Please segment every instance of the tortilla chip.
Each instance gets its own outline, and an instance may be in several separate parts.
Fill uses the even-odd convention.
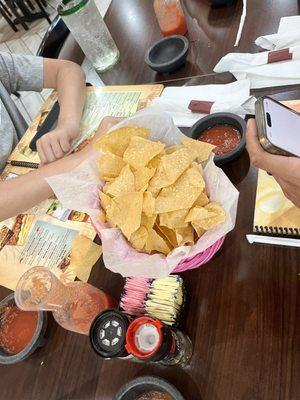
[[[170,180],[166,173],[166,172],[163,164],[161,160],[160,162],[153,177],[150,181],[149,186],[149,190],[150,190],[155,193],[158,193],[160,189],[166,187],[170,185]]]
[[[100,203],[104,210],[107,212],[108,207],[110,206],[112,201],[111,197],[110,197],[101,191],[99,189],[99,193]]]
[[[143,226],[148,230],[152,228],[153,228],[154,225],[157,218],[157,215],[155,214],[150,216],[146,216],[142,211],[141,224],[141,226]]]
[[[203,191],[199,196],[195,202],[193,206],[197,206],[202,207],[206,206],[209,202],[209,198],[207,196]]]
[[[101,178],[107,181],[108,180],[112,178],[116,178],[118,176],[125,165],[125,163],[122,158],[111,153],[105,153],[99,157],[99,173]]]
[[[179,210],[190,208],[194,203],[198,197],[200,193],[198,188],[193,188],[193,187],[188,190],[188,192],[185,190],[181,190],[171,196],[165,197],[160,194],[156,199],[155,204],[155,210],[157,214],[164,213]]]
[[[167,227],[171,229],[187,227],[188,223],[184,221],[186,217],[189,212],[189,209],[181,209],[183,210],[178,210],[170,212],[164,213],[159,214],[159,217],[160,225],[163,226]]]
[[[206,232],[205,229],[204,229],[197,224],[197,221],[195,221],[191,223],[196,233],[198,238],[199,238]]]
[[[107,222],[106,221],[106,214],[104,210],[100,210],[99,213],[99,220],[103,223]]]
[[[200,221],[200,220],[210,218],[214,216],[216,214],[213,212],[211,212],[203,207],[196,206],[196,207],[191,208],[186,218],[185,217],[185,222]]]
[[[183,144],[183,145],[192,150],[196,151],[198,156],[197,159],[198,162],[202,162],[208,160],[215,146],[208,143],[197,140],[192,139],[184,135],[182,135],[181,139],[180,139]]]
[[[155,172],[155,169],[153,168],[143,167],[139,169],[134,171],[135,185],[135,190],[138,191],[142,190],[143,191],[147,189],[149,181],[153,176]]]
[[[171,146],[165,149],[166,154],[171,154],[185,147],[183,146],[185,145],[175,145]]]
[[[82,235],[79,235],[74,238],[72,242],[71,257],[70,266],[75,272],[77,277],[83,282],[87,282],[90,275],[91,270],[94,265],[100,257],[102,253],[102,247],[95,243],[90,239]]]
[[[220,223],[225,221],[226,215],[224,209],[217,203],[210,203],[204,207],[200,207],[196,206],[191,209],[185,220],[187,222],[191,221],[194,225],[205,230],[211,229]]]
[[[151,253],[155,251],[168,255],[171,249],[170,248],[167,244],[165,240],[153,229],[148,230],[148,235],[145,247],[146,252]]]
[[[109,207],[107,215],[113,222],[117,226],[120,228],[126,238],[129,239],[132,233],[136,231],[140,227],[141,223],[141,219],[143,200],[143,194],[139,192],[128,192],[120,195],[112,199],[112,207]]]
[[[151,193],[152,192],[145,192],[143,195],[143,206],[142,210],[144,214],[148,217],[150,217],[154,215],[155,213],[155,199]]]
[[[182,175],[184,171],[188,169],[191,163],[197,156],[197,154],[191,150],[186,148],[181,149],[171,154],[162,157],[162,165],[165,173],[168,179],[168,185],[172,184]]]
[[[95,142],[94,147],[98,148],[104,152],[109,152],[121,157],[122,157],[129,144],[132,137],[136,136],[144,138],[147,138],[149,134],[149,130],[148,129],[135,126],[125,126],[111,132],[101,137]]]
[[[134,192],[135,190],[134,175],[131,170],[129,165],[126,165],[122,170],[119,176],[112,182],[107,183],[105,186],[104,192],[108,194],[115,197],[130,192]]]
[[[191,186],[202,188],[200,189],[203,190],[205,189],[205,182],[202,176],[200,169],[199,169],[197,164],[193,164],[188,170],[187,169],[186,176]]]
[[[193,244],[194,242],[194,230],[192,226],[190,225],[186,226],[188,227],[183,228],[179,228],[175,229],[176,238],[177,240],[178,246],[182,246],[186,244]]]
[[[155,224],[154,228],[158,234],[164,238],[164,239],[168,244],[171,249],[175,248],[178,244],[177,242],[176,233],[174,232],[175,231],[164,226],[161,226],[157,224]]]
[[[130,242],[133,247],[134,248],[139,251],[142,251],[144,248],[145,247],[148,236],[148,231],[144,226],[140,226],[130,237]]]
[[[151,141],[134,135],[131,139],[129,144],[123,156],[124,161],[134,168],[138,169],[146,166],[150,160],[160,153],[164,148],[164,144],[157,142]]]
[[[151,168],[157,169],[161,161],[162,156],[166,153],[164,151],[160,153],[151,160],[150,161],[148,164],[148,167]]]

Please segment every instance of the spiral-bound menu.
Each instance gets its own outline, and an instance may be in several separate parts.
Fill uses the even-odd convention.
[[[256,196],[253,232],[256,234],[260,234],[270,236],[283,237],[300,238],[300,209],[294,206],[284,195],[279,185],[275,179],[264,171],[260,170],[258,176],[257,192]]]

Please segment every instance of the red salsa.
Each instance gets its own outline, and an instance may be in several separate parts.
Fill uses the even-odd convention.
[[[4,309],[1,315],[0,320],[0,346],[8,353],[13,354],[17,354],[25,348],[32,338],[36,330],[38,319],[38,312],[27,311],[27,312],[21,310],[15,306],[9,306]]]
[[[214,153],[219,156],[223,155],[235,149],[239,143],[241,139],[240,133],[237,129],[230,125],[222,124],[224,125],[217,125],[209,128],[204,131],[201,135],[198,140],[206,142],[215,145]]]

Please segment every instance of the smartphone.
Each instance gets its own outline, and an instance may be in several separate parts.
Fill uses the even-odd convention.
[[[300,114],[275,100],[267,96],[263,96],[256,101],[255,108],[255,112],[259,139],[263,148],[270,153],[275,154],[289,156],[295,156],[300,157]]]
[[[56,128],[60,109],[58,101],[56,101],[51,109],[48,114],[44,121],[38,129],[34,137],[31,141],[29,145],[30,149],[34,151],[38,151],[36,146],[38,139],[39,139],[44,135],[52,130]]]

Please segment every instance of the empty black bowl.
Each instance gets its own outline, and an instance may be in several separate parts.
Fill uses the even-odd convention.
[[[187,136],[191,137],[196,140],[200,138],[202,133],[207,129],[217,125],[231,125],[239,131],[240,135],[240,141],[238,145],[231,151],[223,155],[217,156],[216,154],[214,157],[214,161],[217,166],[220,166],[238,157],[242,152],[245,148],[246,142],[245,138],[246,132],[246,121],[237,115],[230,113],[215,113],[206,116],[198,121],[192,126],[188,132]]]
[[[189,47],[189,42],[187,38],[183,36],[179,35],[173,35],[162,39],[155,43],[151,48],[147,50],[145,57],[145,62],[154,70],[158,72],[171,72],[176,70],[182,66],[185,63]]]

